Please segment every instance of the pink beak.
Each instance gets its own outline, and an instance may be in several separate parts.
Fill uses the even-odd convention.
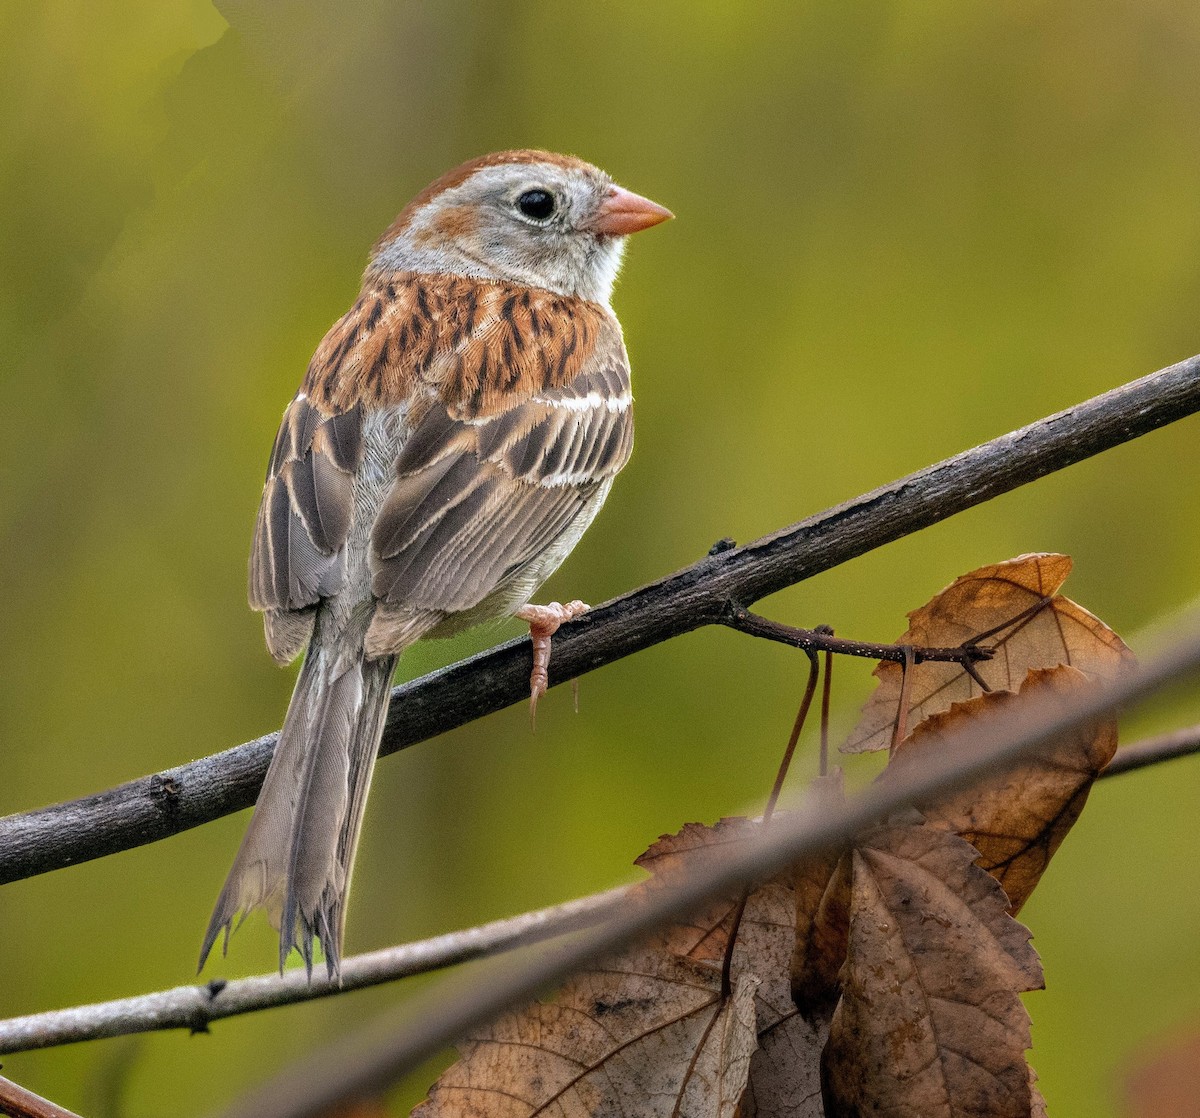
[[[609,236],[623,236],[643,230],[670,219],[674,216],[667,208],[614,184],[608,192],[598,208],[595,217],[590,224],[591,232]]]

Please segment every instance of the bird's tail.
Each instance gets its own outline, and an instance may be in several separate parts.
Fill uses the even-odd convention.
[[[222,928],[226,948],[235,917],[263,904],[280,933],[280,970],[293,947],[300,951],[311,978],[314,938],[320,940],[330,976],[339,973],[347,895],[364,809],[389,700],[389,687],[396,656],[365,661],[361,650],[338,650],[336,642],[333,649],[313,647],[303,666],[253,816],[212,914],[200,955],[201,968]]]

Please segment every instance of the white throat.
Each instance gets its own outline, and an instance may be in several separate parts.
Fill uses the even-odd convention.
[[[373,258],[368,270],[405,271],[428,274],[449,274],[485,280],[502,280],[580,298],[608,306],[624,254],[625,238],[588,238],[586,254],[567,254],[550,261],[538,261],[534,265],[519,254],[504,251],[504,246],[494,246],[486,255],[473,244],[436,243],[421,234],[423,230],[410,228],[382,246]]]

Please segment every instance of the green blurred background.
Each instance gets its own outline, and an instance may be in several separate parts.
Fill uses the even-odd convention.
[[[88,793],[241,742],[279,725],[294,676],[274,668],[244,600],[245,558],[266,455],[280,414],[324,330],[353,299],[366,248],[415,190],[461,159],[526,144],[579,153],[676,211],[678,221],[634,240],[616,300],[635,367],[638,447],[598,523],[545,592],[598,602],[699,558],[719,536],[748,540],[932,461],[1200,350],[1200,7],[1185,0],[1051,0],[804,3],[414,4],[239,0],[98,0],[0,5],[1,539],[0,812]],[[350,916],[348,948],[360,951],[497,917],[631,879],[630,861],[663,830],[761,806],[795,708],[801,665],[785,648],[704,630],[585,677],[578,716],[564,688],[544,699],[535,736],[520,706],[383,762],[375,782]],[[1045,963],[1049,991],[1031,997],[1035,1064],[1055,1118],[1118,1115],[1124,1069],[1162,1034],[1200,1025],[1198,762],[1184,761],[1103,784],[1025,914]],[[767,601],[770,615],[874,640],[896,637],[909,610],[964,570],[1029,550],[1067,550],[1078,566],[1066,590],[1130,637],[1197,594],[1197,421],[1192,419],[973,511]],[[247,819],[243,814],[142,849],[0,890],[0,1011],[7,1016],[189,982],[202,929]],[[217,1024],[208,1037],[175,1033],[4,1058],[5,1073],[92,1118],[201,1114],[411,992],[410,984]],[[259,918],[208,973],[243,975],[271,968],[273,936]],[[400,666],[407,678],[517,632],[515,624],[415,650]],[[1127,721],[1125,739],[1198,716],[1184,691]],[[867,664],[842,668],[835,717],[844,730],[870,688]],[[438,1071],[432,1063],[394,1095],[404,1114]]]

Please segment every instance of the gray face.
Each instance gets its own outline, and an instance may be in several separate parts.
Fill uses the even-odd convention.
[[[597,235],[588,228],[612,182],[596,168],[563,167],[547,163],[519,163],[484,167],[456,186],[443,191],[418,210],[397,237],[382,246],[373,264],[388,268],[455,273],[493,279],[505,279],[607,304],[620,262],[625,238]]]

